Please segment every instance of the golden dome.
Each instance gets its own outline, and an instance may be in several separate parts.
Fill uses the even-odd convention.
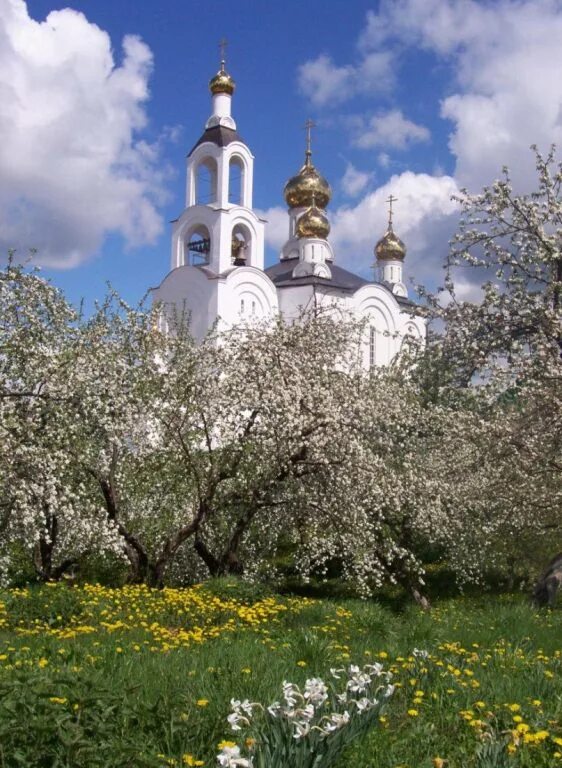
[[[225,70],[225,64],[223,60],[220,69],[214,77],[209,81],[209,87],[212,94],[225,93],[232,95],[235,89],[235,82],[231,76]]]
[[[325,178],[316,170],[310,159],[310,152],[307,151],[305,163],[297,174],[288,180],[284,188],[284,196],[287,204],[290,208],[307,207],[311,207],[314,196],[317,206],[323,208],[327,206],[331,198],[332,192],[329,184]]]
[[[388,228],[385,234],[377,243],[374,250],[377,260],[404,260],[406,253],[406,248],[403,242],[394,232],[390,223]]]
[[[298,238],[313,238],[326,239],[330,231],[330,225],[327,217],[323,211],[316,207],[313,193],[313,200],[312,205],[298,220],[296,228]]]

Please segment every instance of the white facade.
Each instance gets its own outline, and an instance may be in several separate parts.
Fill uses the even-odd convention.
[[[289,206],[287,221],[288,239],[281,251],[278,263],[264,269],[264,234],[266,222],[253,211],[253,156],[238,134],[231,113],[233,83],[223,66],[211,83],[212,111],[202,136],[188,156],[185,210],[173,224],[170,270],[158,288],[153,289],[153,299],[161,303],[165,311],[189,312],[193,336],[200,341],[212,326],[231,327],[252,318],[263,318],[280,312],[290,321],[312,306],[332,307],[335,312],[350,313],[367,321],[364,349],[365,368],[389,363],[408,335],[424,342],[426,334],[425,321],[414,315],[402,277],[403,254],[383,254],[384,238],[377,244],[379,282],[371,282],[337,266],[337,257],[328,240],[329,225],[322,209],[316,207],[313,193],[312,204]],[[308,147],[304,173],[313,168]],[[403,247],[390,226],[386,236]]]

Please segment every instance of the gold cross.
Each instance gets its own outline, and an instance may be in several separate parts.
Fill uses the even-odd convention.
[[[316,123],[310,118],[306,120],[304,127],[307,133],[306,144],[306,154],[308,157],[311,153],[311,134],[312,128],[316,127]]]
[[[392,196],[394,195],[390,194],[389,198],[385,201],[389,203],[389,228],[393,227],[392,226],[392,217],[393,215],[392,204],[398,200],[399,199]]]
[[[220,41],[219,46],[220,53],[221,59],[221,64],[224,68],[225,60],[226,50],[228,43],[227,39],[223,37]]]

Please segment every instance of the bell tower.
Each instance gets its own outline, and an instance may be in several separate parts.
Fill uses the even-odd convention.
[[[171,270],[184,266],[200,267],[210,275],[221,275],[234,267],[249,266],[264,270],[264,221],[253,212],[253,156],[237,131],[236,123],[231,114],[232,97],[237,85],[226,69],[225,52],[226,41],[221,41],[221,67],[208,83],[212,97],[211,114],[206,123],[204,132],[187,156],[187,173],[185,210],[173,224]]]

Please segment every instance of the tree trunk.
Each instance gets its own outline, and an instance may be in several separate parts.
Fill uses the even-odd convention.
[[[58,531],[58,520],[56,515],[51,515],[47,506],[45,509],[45,526],[47,530],[47,534],[40,537],[35,547],[34,554],[34,565],[38,578],[42,581],[49,581],[52,577],[52,561],[53,551],[56,543]]]
[[[211,576],[214,577],[218,576],[220,572],[220,562],[210,551],[204,541],[198,536],[196,536],[193,545],[195,551],[203,561],[207,567]]]
[[[422,594],[416,586],[411,585],[410,590],[413,597],[416,603],[421,607],[423,611],[428,612],[431,610],[431,604],[429,600],[426,596]]]

